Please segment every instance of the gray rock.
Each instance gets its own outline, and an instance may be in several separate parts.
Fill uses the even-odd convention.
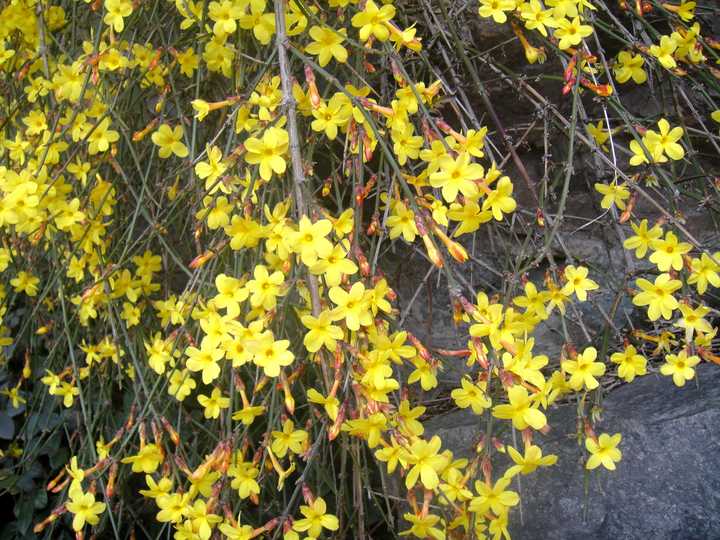
[[[538,439],[544,453],[553,453],[559,456],[558,464],[522,478],[523,524],[517,509],[512,513],[510,531],[514,540],[549,538],[558,540],[593,539],[720,539],[720,368],[703,364],[698,370],[698,379],[681,388],[675,387],[669,378],[653,374],[610,392],[602,402],[603,413],[597,432],[622,433],[623,437],[620,447],[624,455],[614,472],[600,468],[586,475],[584,467],[586,456],[576,437],[575,405],[560,406],[548,414],[552,430],[549,435]],[[479,417],[460,411],[428,421],[428,433],[439,433],[447,447],[461,455],[468,455],[483,428]],[[502,471],[508,464],[504,461],[496,464]]]

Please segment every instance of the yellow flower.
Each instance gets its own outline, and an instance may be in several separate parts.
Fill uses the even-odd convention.
[[[482,211],[491,210],[496,221],[501,221],[503,217],[503,213],[507,214],[513,212],[516,207],[516,201],[512,198],[513,188],[513,184],[507,176],[503,176],[498,182],[495,189],[488,193],[486,198],[483,202]]]
[[[678,66],[673,56],[673,54],[677,48],[677,43],[671,36],[663,35],[661,38],[659,45],[652,45],[649,50],[650,54],[657,58],[662,66],[669,70]]]
[[[525,2],[520,5],[520,13],[522,18],[525,22],[525,27],[530,30],[536,30],[545,37],[548,36],[546,27],[555,27],[557,23],[553,15],[552,10],[544,9],[539,0],[530,0],[529,2]]]
[[[481,17],[490,18],[491,16],[496,23],[501,24],[507,21],[507,17],[506,12],[515,10],[516,6],[515,0],[480,0],[480,4],[478,12]]]
[[[685,382],[693,379],[695,375],[694,367],[701,361],[697,355],[687,356],[687,351],[683,349],[677,354],[669,354],[664,357],[666,361],[660,368],[660,372],[666,376],[672,376],[674,384],[679,387],[684,386]]]
[[[685,154],[683,147],[676,142],[681,139],[684,133],[684,129],[678,126],[671,129],[668,121],[665,118],[658,120],[659,134],[649,129],[643,141],[653,155],[662,152],[668,156],[671,160],[681,160]],[[655,150],[658,148],[662,150]]]
[[[662,236],[662,230],[659,224],[655,224],[652,228],[648,229],[648,219],[643,219],[639,225],[631,222],[631,226],[636,235],[627,238],[623,243],[623,247],[628,250],[635,249],[635,256],[639,259],[644,258],[648,249],[652,244],[652,242],[658,239]]]
[[[333,251],[333,244],[326,238],[332,230],[332,223],[326,219],[320,219],[313,223],[307,216],[303,216],[298,223],[298,231],[292,235],[292,250],[300,255],[301,262],[310,268],[317,263],[318,257],[322,259],[327,258]]]
[[[321,347],[325,346],[329,351],[334,352],[336,348],[337,341],[342,339],[344,334],[341,328],[333,325],[334,317],[330,311],[324,310],[316,318],[310,315],[305,315],[301,317],[302,324],[310,330],[305,334],[303,342],[309,352],[317,352]]]
[[[348,51],[341,45],[345,39],[346,30],[343,28],[339,31],[333,29],[329,27],[314,26],[309,29],[309,34],[313,41],[306,48],[307,52],[318,57],[318,64],[323,67],[327,65],[333,57],[340,63],[346,63],[348,56]]]
[[[591,470],[596,468],[601,464],[607,469],[612,471],[616,469],[615,463],[620,461],[622,456],[621,452],[617,447],[621,440],[621,434],[610,435],[603,433],[599,437],[597,442],[589,437],[585,439],[585,444],[586,448],[591,455],[586,464],[586,469]]]
[[[695,6],[698,4],[695,2],[687,2],[683,1],[679,6],[673,6],[675,12],[683,21],[688,22],[695,18]],[[668,4],[664,4],[664,8],[668,9]]]
[[[607,147],[605,144],[609,138],[610,134],[608,130],[604,128],[604,120],[600,120],[597,124],[588,124],[586,128],[588,132],[593,138],[598,147],[602,148],[603,150],[607,151]]]
[[[547,424],[546,416],[539,410],[533,407],[527,389],[520,385],[514,385],[509,388],[507,392],[509,403],[495,406],[492,412],[496,418],[512,420],[513,426],[517,429],[522,430],[531,427],[538,430],[543,428]]]
[[[273,173],[280,175],[284,173],[286,169],[286,163],[284,156],[287,152],[289,145],[289,135],[285,129],[277,127],[270,127],[263,134],[262,139],[251,137],[245,140],[244,145],[246,149],[245,160],[247,163],[253,165],[258,164],[260,175],[263,180],[269,181],[272,177]]]
[[[412,466],[407,474],[405,482],[407,489],[412,489],[419,478],[425,489],[434,490],[439,484],[439,478],[438,474],[446,467],[448,461],[446,457],[438,453],[441,446],[441,440],[436,434],[429,442],[419,439],[413,443],[405,453],[405,461]]]
[[[200,349],[191,346],[187,348],[186,353],[188,357],[186,364],[188,369],[193,372],[202,372],[202,379],[204,384],[210,384],[220,375],[220,367],[218,363],[224,356],[224,350],[211,346],[210,342],[203,340]]]
[[[565,19],[558,20],[558,26],[553,35],[560,40],[558,46],[561,50],[565,50],[571,47],[579,45],[582,40],[592,34],[593,30],[591,26],[581,24],[580,18],[576,16],[572,21]]]
[[[29,296],[32,297],[36,296],[38,292],[38,286],[40,279],[28,272],[24,271],[20,271],[15,278],[11,279],[10,282],[16,292],[23,292]]]
[[[107,25],[112,26],[115,32],[122,32],[124,29],[124,18],[129,16],[132,12],[132,2],[129,0],[105,0],[104,4],[106,12],[103,21]]]
[[[289,340],[275,340],[269,331],[265,337],[256,341],[251,344],[251,350],[254,352],[253,361],[257,366],[262,367],[266,376],[271,377],[275,377],[279,376],[281,367],[285,367],[291,365],[294,360],[294,355],[291,351],[287,350],[290,344]]]
[[[539,467],[551,466],[557,462],[558,457],[552,454],[545,456],[542,455],[542,449],[535,445],[530,444],[525,446],[524,455],[521,455],[514,447],[508,446],[507,449],[508,454],[515,464],[506,471],[504,477],[512,477],[520,473],[524,475],[532,473]]]
[[[171,490],[173,486],[173,480],[167,477],[162,477],[159,482],[156,482],[152,476],[148,474],[145,477],[146,483],[149,489],[147,490],[139,490],[139,493],[145,497],[151,498],[155,499],[163,495],[167,495]]]
[[[597,354],[597,350],[593,347],[588,347],[573,360],[564,360],[562,363],[562,371],[570,374],[570,378],[568,382],[569,386],[578,391],[584,388],[591,390],[597,388],[599,384],[595,377],[602,376],[605,372],[605,364],[601,362],[596,362]]]
[[[188,48],[184,51],[178,52],[175,56],[180,67],[180,72],[187,77],[191,77],[199,65],[199,58],[192,48]]]
[[[647,74],[643,68],[644,62],[644,57],[640,54],[636,54],[626,51],[621,51],[618,55],[617,62],[613,68],[615,77],[618,83],[625,83],[631,79],[638,84],[643,84],[647,79]]]
[[[250,295],[250,302],[253,307],[261,307],[266,310],[274,309],[276,302],[276,298],[281,295],[281,286],[284,282],[284,276],[282,272],[276,271],[270,274],[265,265],[256,265],[253,271],[253,279],[247,282],[246,287]]]
[[[488,210],[482,211],[477,202],[467,200],[463,206],[457,203],[452,203],[448,212],[447,217],[460,223],[452,237],[457,237],[463,234],[468,234],[478,230],[480,225],[489,221],[493,218],[492,212]]]
[[[692,249],[692,245],[685,242],[679,242],[677,237],[672,231],[668,231],[663,239],[659,238],[651,241],[651,247],[654,251],[649,258],[650,262],[655,263],[661,272],[667,272],[671,268],[677,271],[681,270],[683,266],[683,256]]]
[[[196,113],[194,117],[201,121],[209,114],[210,110],[210,105],[207,101],[200,99],[196,99],[191,102],[191,104]]]
[[[440,516],[421,513],[419,516],[411,513],[404,513],[403,518],[412,524],[411,528],[398,534],[404,536],[412,535],[418,538],[431,538],[437,540],[444,540],[446,536],[443,529],[436,527],[440,521]]]
[[[417,159],[424,142],[423,136],[415,135],[415,129],[413,123],[403,123],[400,125],[395,125],[391,131],[391,135],[393,142],[393,149],[398,159],[399,165],[406,165],[408,158]]]
[[[594,281],[588,278],[588,269],[585,267],[577,267],[569,265],[565,268],[564,275],[566,282],[562,289],[562,293],[569,296],[574,293],[581,302],[587,301],[587,291],[599,289],[599,285]]]
[[[209,397],[201,393],[197,398],[200,405],[204,407],[204,417],[207,419],[214,419],[218,418],[221,410],[229,407],[230,403],[230,398],[223,396],[221,390],[215,387]]]
[[[157,131],[152,134],[151,139],[160,149],[158,153],[161,158],[168,158],[172,153],[178,157],[183,158],[188,155],[188,149],[181,141],[183,137],[183,128],[179,125],[172,128],[166,124],[162,124]]]
[[[674,310],[678,308],[678,302],[673,295],[674,292],[682,287],[682,282],[676,279],[672,279],[668,273],[658,275],[653,284],[642,277],[635,282],[642,291],[633,297],[633,304],[639,306],[648,306],[648,316],[651,321],[656,321],[661,316],[665,319],[670,319]]]
[[[625,201],[630,197],[630,193],[625,183],[618,184],[614,182],[610,184],[595,183],[594,186],[597,191],[603,195],[603,199],[601,201],[601,206],[604,210],[610,208],[613,204],[621,210],[625,210],[626,206]]]
[[[365,42],[372,35],[379,41],[386,41],[389,37],[389,30],[386,23],[390,21],[395,15],[395,7],[391,4],[385,4],[379,9],[373,0],[367,0],[364,10],[354,15],[351,20],[352,26],[359,29],[359,35],[360,41]]]
[[[488,483],[477,481],[475,483],[475,489],[478,493],[478,496],[473,498],[468,507],[469,510],[479,515],[483,515],[490,511],[497,516],[503,515],[512,507],[517,505],[520,499],[517,493],[507,489],[512,479],[507,477],[502,477],[493,486]]]
[[[88,136],[88,152],[90,155],[94,155],[100,152],[104,152],[108,150],[110,144],[119,140],[119,135],[116,131],[109,129],[110,123],[110,119],[106,117],[100,122]]]
[[[648,145],[647,136],[642,138],[642,145],[636,140],[631,140],[629,147],[632,155],[629,161],[631,166],[637,166],[651,162],[655,163],[663,163],[667,161],[660,145],[655,145],[652,149]]]
[[[431,174],[429,178],[431,186],[437,188],[441,188],[442,195],[445,200],[450,203],[455,201],[459,192],[464,196],[472,199],[476,199],[478,195],[478,188],[474,181],[483,178],[485,170],[480,164],[470,162],[470,153],[464,152],[459,154],[457,158],[447,156],[440,160],[439,165],[439,170]]]
[[[172,371],[168,388],[168,393],[179,401],[182,401],[196,388],[197,384],[186,370],[181,371],[176,369]]]
[[[219,189],[228,194],[229,190],[225,188],[222,182],[216,182],[226,170],[227,166],[223,161],[222,151],[216,146],[212,146],[208,145],[206,149],[207,157],[207,161],[200,161],[195,166],[195,172],[200,179],[205,179],[205,188],[211,194]]]
[[[236,20],[243,15],[244,11],[240,4],[227,0],[223,0],[220,2],[214,1],[209,3],[208,12],[209,18],[214,21],[213,32],[216,36],[222,37],[235,32],[237,27]]]
[[[347,420],[342,426],[342,431],[346,431],[355,436],[367,438],[367,443],[370,448],[376,447],[381,442],[382,431],[386,430],[387,418],[382,412],[378,412],[367,418],[361,418],[354,420]]]
[[[634,346],[628,345],[623,351],[612,354],[611,359],[612,362],[618,364],[618,376],[628,383],[633,381],[636,376],[646,375],[646,367],[647,361],[645,357],[639,354]]]
[[[288,450],[296,454],[301,454],[303,451],[303,447],[309,437],[307,431],[301,429],[296,430],[292,420],[288,419],[283,423],[283,431],[272,431],[273,440],[271,448],[273,453],[277,456],[282,458],[287,454]]]
[[[300,506],[300,511],[304,518],[297,520],[293,523],[293,529],[300,532],[307,532],[309,538],[317,538],[322,532],[323,528],[332,531],[339,529],[339,522],[337,517],[328,513],[325,501],[321,497],[317,497],[309,506],[303,505]]]
[[[168,522],[177,523],[181,521],[183,517],[188,515],[191,507],[191,493],[169,493],[160,495],[156,499],[156,504],[160,510],[156,516],[157,521],[162,522]]]
[[[712,257],[705,253],[701,254],[700,258],[692,258],[692,268],[691,273],[688,279],[688,284],[695,285],[699,294],[705,294],[708,284],[714,287],[720,287],[720,275],[718,275],[720,268],[715,261],[720,259],[720,252],[716,252]]]
[[[346,291],[339,286],[332,287],[329,291],[329,296],[333,303],[337,306],[334,310],[334,314],[341,319],[345,319],[348,329],[355,331],[359,330],[360,326],[368,326],[372,324],[372,316],[368,305],[368,301],[364,284],[357,282],[352,285],[350,291]]]
[[[141,448],[138,454],[126,457],[120,461],[125,464],[132,463],[132,471],[137,473],[142,472],[149,474],[153,473],[164,460],[165,458],[164,453],[160,447],[153,443],[151,444],[147,444]]]
[[[72,525],[74,531],[78,532],[82,531],[86,523],[90,525],[96,525],[99,521],[99,515],[105,511],[106,507],[105,503],[95,501],[95,496],[91,493],[84,493],[80,487],[69,491],[70,500],[66,504],[67,510],[74,514]]]
[[[683,316],[673,325],[686,330],[686,337],[687,341],[691,341],[694,331],[704,333],[711,333],[713,329],[712,325],[704,318],[710,311],[709,307],[701,305],[693,309],[688,303],[681,303],[678,307]]]
[[[316,390],[312,388],[307,391],[308,401],[323,406],[329,418],[333,421],[335,421],[339,412],[339,400],[333,396],[326,397]]]
[[[256,495],[260,493],[260,488],[256,480],[259,474],[258,468],[254,466],[252,462],[246,462],[242,461],[242,455],[228,468],[228,476],[232,478],[231,487],[237,490],[241,499],[247,498],[254,494]]]
[[[328,139],[333,140],[337,137],[338,129],[346,126],[350,119],[352,114],[352,110],[348,103],[347,97],[341,93],[337,93],[326,103],[321,101],[320,105],[312,110],[312,115],[315,118],[311,124],[312,131],[323,132]]]
[[[387,469],[389,474],[393,474],[399,462],[404,468],[408,464],[405,460],[406,451],[398,445],[394,436],[391,436],[391,444],[387,445],[383,448],[375,452],[375,456],[379,461],[387,463]]]
[[[324,256],[319,257],[316,263],[310,267],[311,274],[322,275],[325,283],[330,287],[339,285],[343,277],[357,273],[358,269],[357,265],[347,257],[347,253],[341,244],[337,244],[333,248],[331,252]]]
[[[403,202],[397,202],[392,206],[392,210],[388,218],[386,223],[389,228],[389,238],[394,239],[400,236],[407,242],[413,242],[418,232],[415,220],[415,215],[413,211],[408,208]]]
[[[454,389],[451,393],[451,397],[459,408],[464,408],[471,407],[474,414],[481,415],[485,409],[490,407],[492,403],[490,399],[485,392],[485,388],[480,384],[476,385],[466,378],[461,379],[461,388]]]

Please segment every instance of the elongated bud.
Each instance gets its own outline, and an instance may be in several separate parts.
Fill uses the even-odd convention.
[[[406,333],[408,338],[416,349],[420,357],[427,362],[432,362],[432,356],[428,350],[416,336],[410,332]]]
[[[35,330],[35,335],[41,335],[39,336],[45,335],[50,331],[54,324],[50,323],[49,324],[38,327],[36,331]]]
[[[353,253],[360,269],[361,275],[364,277],[369,277],[371,273],[371,268],[369,263],[361,248],[357,244],[353,248]]]
[[[51,492],[53,488],[62,480],[66,473],[66,468],[62,468],[56,477],[55,477],[47,484],[46,489]]]
[[[574,75],[577,62],[577,54],[574,54],[568,63],[564,71],[563,76],[565,83],[573,82],[574,84],[575,77]]]
[[[428,235],[423,235],[422,238],[424,244],[429,258],[434,265],[438,268],[444,268],[444,261],[441,255],[432,241]]]
[[[543,47],[537,48],[531,45],[517,23],[511,21],[512,28],[522,45],[525,53],[526,58],[531,65],[537,62],[544,63],[546,59],[546,55]]]
[[[203,266],[209,261],[213,259],[217,255],[213,251],[207,250],[202,254],[194,258],[189,264],[189,268],[194,270]]]
[[[434,221],[431,221],[431,226],[435,235],[440,238],[441,242],[443,243],[450,254],[456,261],[463,263],[468,260],[468,254],[464,247],[457,242],[452,240],[436,225]]]
[[[146,127],[141,130],[134,132],[132,136],[132,142],[138,142],[144,139],[150,131],[151,131],[156,127],[159,122],[159,118],[155,118],[149,122]]]
[[[636,204],[638,196],[637,192],[633,192],[629,200],[625,209],[622,213],[619,219],[619,223],[623,223],[627,222],[630,218]]]
[[[106,487],[106,497],[109,501],[114,496],[115,492],[115,486],[117,477],[118,467],[117,462],[113,462],[110,468],[108,480]]]
[[[26,349],[24,357],[24,363],[22,373],[22,379],[27,379],[31,376],[32,372],[30,362],[30,351]],[[18,383],[18,387],[19,385],[21,383]]]
[[[177,446],[180,444],[180,438],[177,432],[165,417],[161,416],[160,419],[164,429],[165,429],[174,445]]]
[[[492,465],[489,458],[487,454],[482,458],[481,470],[485,478],[485,480],[488,485],[492,485],[491,479],[492,475]]]
[[[302,485],[302,492],[303,498],[306,504],[311,505],[312,505],[315,499],[314,495],[311,490],[307,483],[303,482]]]
[[[287,378],[284,371],[281,371],[280,376],[280,380],[284,396],[284,404],[286,409],[290,415],[293,415],[295,410],[295,401],[290,389]]]
[[[333,441],[339,435],[341,431],[341,427],[346,417],[347,403],[343,402],[339,409],[338,414],[333,424],[328,431],[328,440]]]
[[[584,78],[581,78],[580,81],[581,85],[590,90],[599,96],[603,97],[607,97],[613,94],[613,87],[609,84],[595,84]]]
[[[47,526],[55,521],[63,514],[67,511],[67,510],[64,504],[59,507],[55,508],[47,518],[33,527],[33,532],[37,534],[41,533]]]
[[[309,65],[305,65],[304,69],[306,81],[308,85],[308,94],[313,108],[316,109],[320,106],[321,102],[321,98],[317,88],[314,73],[312,69]]]
[[[270,380],[266,375],[263,375],[262,377],[254,389],[254,392],[258,393],[259,392],[267,385]]]

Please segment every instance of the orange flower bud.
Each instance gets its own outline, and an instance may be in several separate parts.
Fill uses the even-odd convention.
[[[144,139],[145,136],[156,127],[159,122],[159,118],[154,118],[150,123],[141,130],[134,132],[132,136],[132,142],[138,142]]]
[[[609,84],[594,84],[585,78],[581,78],[580,81],[581,85],[587,88],[592,91],[599,96],[603,97],[607,97],[613,94],[613,87]]]
[[[448,251],[455,260],[461,263],[468,261],[468,253],[462,245],[451,239],[436,225],[434,221],[431,221],[431,226],[435,235],[438,236]]]
[[[194,258],[189,264],[189,268],[194,270],[203,266],[209,261],[215,257],[216,253],[211,250],[207,250],[202,254]]]
[[[314,73],[309,65],[305,65],[304,70],[306,81],[308,85],[308,92],[309,98],[314,109],[318,108],[321,103],[321,98],[318,90],[316,84]]]
[[[169,422],[165,417],[161,416],[160,419],[164,429],[165,429],[174,445],[177,446],[180,444],[180,439],[179,435]]]
[[[346,416],[347,405],[346,402],[343,402],[339,409],[337,418],[333,424],[328,431],[328,440],[333,441],[340,434],[341,428]]]
[[[627,203],[626,209],[622,213],[619,219],[619,223],[623,223],[627,222],[630,218],[633,210],[636,204],[638,195],[637,196],[637,192],[633,192],[630,198]]]
[[[110,499],[114,496],[116,479],[117,479],[118,466],[117,462],[113,462],[110,469],[108,480],[106,487],[106,499]]]

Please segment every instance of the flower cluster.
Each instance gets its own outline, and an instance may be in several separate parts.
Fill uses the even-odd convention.
[[[586,0],[480,0],[467,13],[509,26],[531,64],[556,54],[563,71],[550,77],[560,98],[572,94],[571,117],[534,89],[528,94],[547,125],[554,120],[570,144],[564,167],[556,168],[546,139],[543,179],[532,177],[518,154],[541,120],[539,115],[515,142],[510,138],[444,4],[420,1],[427,25],[398,2],[339,0],[309,4],[294,0],[45,1],[13,0],[0,8],[0,70],[5,75],[0,98],[0,380],[0,417],[19,432],[0,452],[3,470],[22,471],[8,481],[23,506],[44,512],[33,524],[37,533],[88,535],[172,535],[175,540],[363,537],[370,521],[379,528],[402,506],[398,534],[425,538],[509,538],[509,518],[524,496],[519,478],[555,464],[558,457],[542,449],[551,408],[573,400],[578,410],[577,434],[587,469],[615,470],[622,457],[621,435],[600,432],[598,391],[609,380],[631,381],[657,371],[681,387],[695,377],[699,362],[720,363],[713,347],[715,313],[705,295],[720,286],[720,256],[697,242],[679,211],[647,217],[637,199],[655,200],[643,186],[662,194],[656,175],[673,188],[709,177],[711,165],[697,159],[717,138],[705,126],[664,110],[653,118],[630,118],[617,89],[650,81],[650,74],[715,84],[718,42],[702,36],[694,3],[619,2],[632,30],[654,9],[673,30],[650,43],[625,43],[616,59],[605,58],[603,40],[633,35],[622,23],[608,31],[605,3]],[[581,143],[597,163],[612,166],[612,177],[595,184],[602,218],[610,219],[636,269],[625,275],[603,333],[590,333],[581,313],[610,289],[612,280],[563,241],[596,220],[569,231],[567,205],[577,145]],[[424,425],[438,401],[477,416],[478,436],[467,457],[460,457]],[[432,314],[426,329],[410,325],[418,294],[445,286],[459,340],[457,348],[433,347]],[[632,331],[617,327],[615,312],[624,295],[636,306]],[[553,324],[565,343],[550,352],[536,345],[540,332]],[[706,181],[692,196],[714,212],[718,182]],[[415,294],[401,296],[411,264],[428,272]],[[400,480],[402,505],[384,497],[388,474]],[[480,112],[460,84],[466,74],[485,101]],[[712,92],[699,91],[710,118],[720,123]],[[529,89],[524,75],[513,78],[489,61],[499,78]],[[447,380],[450,366],[464,368],[461,378]],[[26,489],[47,468],[46,483]],[[687,100],[684,85],[668,95]],[[438,70],[433,57],[448,59]]]

